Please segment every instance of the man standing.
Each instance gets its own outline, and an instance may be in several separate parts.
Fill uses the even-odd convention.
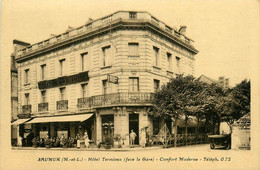
[[[131,129],[130,138],[130,146],[132,149],[134,144],[135,138],[137,136],[135,132],[132,130]]]

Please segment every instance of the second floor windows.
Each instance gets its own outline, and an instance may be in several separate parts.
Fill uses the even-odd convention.
[[[112,57],[111,54],[111,46],[105,46],[107,47],[103,47],[102,50],[103,55],[102,62],[102,66],[109,66],[111,62]]]
[[[137,77],[130,77],[129,80],[129,91],[132,92],[138,92],[139,90],[139,78]]]
[[[180,58],[176,56],[176,63],[177,69],[177,73],[180,73]]]
[[[25,105],[30,105],[30,97],[29,93],[25,93]]]
[[[60,76],[63,76],[64,75],[65,63],[65,59],[61,59],[63,60],[59,60],[60,64]]]
[[[159,48],[158,48],[154,46],[153,49],[153,51],[154,55],[153,53],[154,57],[154,64],[155,66],[159,66]]]
[[[84,53],[82,54],[81,55],[81,71],[86,71],[87,70],[86,65],[87,65],[86,61],[88,53]]]
[[[66,89],[67,88],[64,87],[60,88],[60,100],[66,100]]]
[[[83,84],[81,85],[82,93],[82,98],[88,97],[87,96],[87,84]]]
[[[158,89],[159,90],[160,85],[160,81],[155,79],[154,80],[154,91],[155,93]]]
[[[46,64],[42,65],[41,66],[41,79],[44,80],[46,79]]]
[[[102,83],[103,89],[103,93],[104,95],[108,93],[108,81],[107,80],[103,80]]]
[[[24,73],[25,73],[24,78],[24,83],[27,84],[29,83],[29,71],[31,70],[27,69],[26,69]]]
[[[129,56],[139,56],[139,44],[137,43],[129,43],[128,46],[129,52]]]
[[[41,103],[46,103],[47,99],[46,101],[46,91],[44,90],[45,91],[41,91]]]
[[[167,57],[168,69],[169,70],[171,71],[172,69],[172,55],[169,53],[167,53]]]

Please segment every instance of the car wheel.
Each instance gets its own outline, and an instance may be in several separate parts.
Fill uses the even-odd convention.
[[[214,143],[210,143],[210,148],[213,149],[215,148],[215,144]]]
[[[231,144],[229,143],[226,144],[226,148],[227,150],[231,149]]]

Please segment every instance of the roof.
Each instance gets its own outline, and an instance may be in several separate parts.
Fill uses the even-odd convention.
[[[198,80],[206,83],[213,84],[213,83],[218,84],[218,81],[209,77],[205,76],[206,75],[201,75],[198,79]]]

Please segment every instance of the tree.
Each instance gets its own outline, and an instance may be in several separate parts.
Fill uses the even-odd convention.
[[[243,116],[249,113],[250,113],[250,107],[251,99],[250,101],[251,93],[250,95],[251,84],[249,80],[246,79],[242,81],[242,82],[238,84],[233,88],[231,90],[225,99],[220,108],[222,112],[221,119],[222,117],[222,121],[227,121],[230,123],[231,123],[235,120],[237,120]]]
[[[198,111],[200,103],[199,101],[201,93],[203,90],[203,83],[196,80],[193,76],[189,76],[177,75],[176,78],[170,80],[167,84],[162,86],[161,89],[154,94],[153,106],[154,104],[153,111],[149,113],[156,117],[160,117],[166,120],[169,119],[173,119],[175,127],[175,147],[176,145],[177,123],[181,116],[185,116],[185,127],[186,145],[187,143],[187,122],[190,115],[195,115]]]

